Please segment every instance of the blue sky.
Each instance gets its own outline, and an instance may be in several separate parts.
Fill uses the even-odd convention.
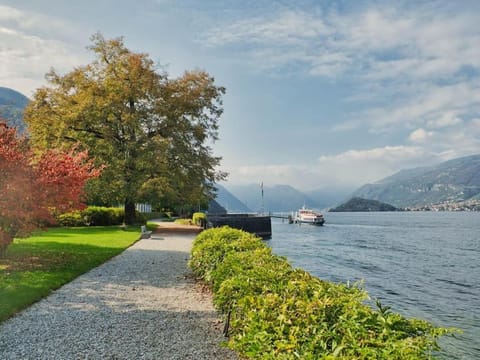
[[[188,69],[201,68],[213,75],[217,83],[228,88],[224,100],[225,111],[220,124],[220,140],[213,145],[217,155],[223,156],[222,169],[230,173],[229,183],[289,184],[303,190],[322,188],[354,188],[368,182],[373,182],[404,168],[424,166],[460,156],[480,153],[480,1],[239,1],[199,1],[143,0],[138,1],[86,0],[81,2],[46,0],[0,0],[0,86],[12,87],[28,96],[38,87],[45,84],[44,75],[51,66],[63,73],[92,60],[87,48],[91,34],[100,31],[108,38],[122,36],[130,49],[147,53],[174,77]]]

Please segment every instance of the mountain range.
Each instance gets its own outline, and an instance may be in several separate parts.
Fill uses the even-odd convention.
[[[339,191],[318,190],[309,192],[303,192],[288,185],[263,186],[263,201],[262,198],[262,189],[259,184],[239,185],[221,185],[217,184],[217,201],[230,212],[259,212],[263,211],[280,212],[287,212],[299,209],[304,205],[310,208],[319,209],[323,209],[337,204],[346,197],[347,193]]]
[[[310,207],[318,208],[319,204],[313,199],[306,194],[288,185],[283,185],[263,186],[263,203],[262,200],[262,188],[257,184],[251,184],[249,185],[230,185],[228,190],[244,203],[247,207],[255,212],[261,211],[263,207],[263,211],[290,211],[295,210],[303,206],[304,204]]]
[[[17,128],[19,133],[24,133],[26,127],[23,121],[23,112],[30,100],[25,96],[17,91],[9,88],[4,87],[0,87],[0,117],[6,120],[8,126]]]
[[[219,184],[216,184],[217,190],[216,197],[215,201],[219,204],[230,213],[249,213],[254,211],[249,208],[240,200],[223,186]]]
[[[475,199],[480,199],[480,155],[473,155],[447,161],[434,166],[403,170],[391,176],[372,184],[365,185],[354,192],[352,196],[381,201],[399,207],[411,207],[448,202],[457,202]]]
[[[288,185],[277,185],[264,187],[263,210],[276,212],[296,210],[304,205],[308,207],[321,210],[332,207],[354,197],[383,202],[401,208],[470,200],[480,200],[480,155],[473,155],[447,161],[434,166],[402,170],[395,174],[372,184],[366,184],[352,193],[340,190],[318,190],[303,192]],[[219,203],[231,212],[258,212],[262,210],[262,202],[261,189],[258,184],[244,185],[227,185],[222,186],[217,199]]]

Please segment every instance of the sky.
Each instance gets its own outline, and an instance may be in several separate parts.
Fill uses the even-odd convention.
[[[265,183],[263,185],[288,184],[301,190],[324,189],[352,189],[381,179],[401,169],[432,165],[453,158],[480,153],[480,1],[410,1],[218,0],[139,0],[135,1],[105,0],[64,1],[56,0],[0,0],[0,86],[10,87],[30,97],[38,87],[47,85],[44,76],[52,67],[62,74],[94,60],[87,48],[92,35],[99,31],[107,38],[123,36],[128,49],[145,53],[173,77],[181,75],[185,70],[200,69],[211,73],[218,85],[225,86],[224,113],[220,121],[220,140],[211,145],[216,155],[223,157],[221,170],[229,172],[229,184]]]

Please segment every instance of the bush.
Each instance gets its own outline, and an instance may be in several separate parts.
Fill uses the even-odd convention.
[[[74,211],[57,216],[57,221],[60,226],[101,226],[120,225],[123,223],[124,215],[124,210],[120,208],[112,208],[104,207],[90,206],[81,211]]]
[[[82,215],[81,211],[74,211],[68,213],[62,214],[57,217],[57,221],[58,225],[66,227],[72,227],[85,226],[85,220]]]
[[[207,230],[198,235],[194,242],[189,265],[197,276],[201,278],[212,288],[215,306],[226,316],[231,316],[229,347],[236,350],[244,357],[259,359],[318,359],[335,357],[353,359],[431,359],[433,350],[438,349],[436,341],[439,336],[451,334],[453,329],[438,328],[422,320],[408,319],[391,311],[378,302],[376,311],[364,303],[368,296],[366,292],[358,286],[349,286],[323,281],[300,269],[293,269],[285,258],[273,255],[270,250],[262,241],[251,234],[238,230],[225,227]]]
[[[75,211],[59,215],[56,217],[58,225],[63,226],[75,227],[76,226],[110,226],[123,224],[124,218],[124,209],[122,208],[105,207],[95,206],[90,206],[81,211]],[[148,219],[148,215],[138,212],[136,214],[136,222],[139,224],[146,224]]]
[[[214,304],[221,312],[226,313],[235,308],[241,299],[248,296],[259,296],[264,293],[274,292],[278,291],[285,286],[290,274],[293,270],[285,259],[272,255],[270,248],[261,248],[251,251],[245,251],[237,253],[232,253],[226,256],[223,262],[218,265],[212,273],[212,277],[214,281],[213,289],[214,293]]]
[[[263,245],[254,235],[239,230],[226,227],[221,228],[211,229],[202,232],[195,240],[192,249],[192,256],[189,264],[195,273],[209,284],[213,285],[212,273],[221,262],[228,252],[242,251],[242,249],[252,249]]]
[[[124,215],[124,210],[121,208],[114,208],[104,207],[90,206],[81,212],[84,217],[85,217],[87,224],[94,226],[102,226],[119,225],[123,223]]]
[[[207,220],[207,217],[205,213],[197,212],[193,214],[192,219],[193,224],[198,226],[202,226],[202,227],[206,224]]]

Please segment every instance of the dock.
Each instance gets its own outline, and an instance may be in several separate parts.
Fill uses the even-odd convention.
[[[271,215],[253,214],[209,214],[207,217],[207,227],[215,227],[228,226],[255,234],[263,239],[270,239],[272,236]]]
[[[294,217],[293,213],[287,214],[283,213],[279,213],[275,214],[276,213],[271,213],[268,215],[272,218],[276,218],[284,220],[288,220],[289,224],[293,224],[294,222]]]

